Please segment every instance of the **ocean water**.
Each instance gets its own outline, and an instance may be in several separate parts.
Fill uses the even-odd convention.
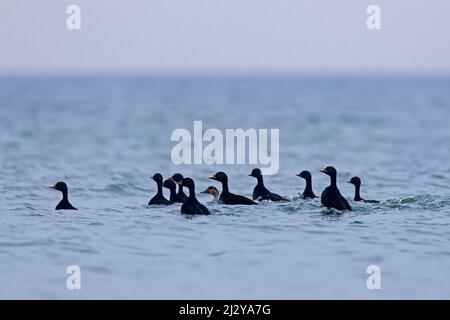
[[[0,86],[0,298],[55,299],[107,298],[168,299],[333,299],[450,298],[450,126],[450,79],[444,77],[282,76],[248,77],[65,76],[1,77]],[[197,192],[210,185],[220,186],[207,178],[220,169],[228,173],[231,191],[250,196],[256,181],[247,175],[255,165],[174,165],[170,159],[172,131],[178,128],[193,130],[194,120],[202,120],[205,128],[280,128],[280,168],[278,174],[265,178],[267,188],[293,199],[290,203],[264,203],[258,206],[225,206],[214,203],[208,195],[196,195],[212,211],[210,216],[187,217],[180,214],[180,206],[148,207],[147,202],[155,192],[155,184],[148,177],[157,171],[165,175],[180,172],[196,181]],[[352,186],[345,183],[353,174],[362,177],[362,197],[381,200],[379,204],[350,203],[355,211],[343,213],[325,210],[318,200],[306,201],[297,197],[304,187],[304,181],[294,175],[302,170],[311,170],[314,190],[319,196],[330,180],[318,171],[327,164],[338,168],[338,183],[341,191],[349,200],[353,194]],[[80,209],[75,212],[54,212],[61,195],[47,186],[63,180],[69,185],[71,202]],[[66,269],[71,264],[81,268],[81,290],[68,290]],[[381,289],[369,290],[366,284],[369,265],[377,265],[381,271]]]

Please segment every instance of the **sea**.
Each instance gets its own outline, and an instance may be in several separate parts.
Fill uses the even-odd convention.
[[[450,77],[443,75],[388,74],[384,75],[325,74],[321,75],[277,75],[78,74],[0,75],[0,299],[450,299]],[[204,129],[279,129],[279,168],[277,174],[265,176],[265,185],[270,190],[288,198],[289,202],[264,202],[256,206],[228,206],[215,202],[211,196],[199,192],[211,185],[221,189],[220,184],[208,178],[218,171],[227,172],[231,192],[250,197],[257,180],[247,175],[261,163],[205,164],[175,164],[171,153],[176,143],[171,138],[175,129],[194,130],[194,121],[202,121]],[[165,206],[147,206],[148,201],[156,193],[156,184],[149,177],[158,172],[166,178],[177,172],[195,180],[198,199],[212,212],[209,216],[186,216],[180,213],[180,204]],[[338,172],[338,187],[354,210],[343,212],[324,208],[319,199],[305,200],[300,196],[305,186],[304,180],[296,176],[302,169],[312,172],[314,191],[319,197],[330,178],[319,171],[326,166],[334,166]],[[59,181],[67,182],[70,201],[79,211],[54,211],[62,195],[49,187]],[[354,187],[346,182],[354,175],[362,179],[362,198],[375,199],[380,203],[353,202]]]

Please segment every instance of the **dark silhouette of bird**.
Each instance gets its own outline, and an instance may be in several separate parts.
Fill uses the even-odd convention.
[[[247,198],[243,196],[234,194],[229,191],[228,183],[228,179],[227,175],[223,172],[217,172],[216,174],[209,178],[220,182],[221,182],[222,186],[222,191],[220,195],[219,199],[223,204],[230,205],[257,205],[257,203],[248,198]]]
[[[306,185],[302,195],[304,199],[310,199],[317,198],[317,197],[314,193],[312,187],[312,176],[310,172],[308,171],[302,171],[296,175],[306,180]]]
[[[347,201],[341,194],[337,186],[337,172],[335,168],[331,166],[329,166],[319,171],[326,174],[330,177],[331,181],[330,186],[324,189],[321,195],[321,203],[326,207],[330,208],[334,208],[338,210],[347,210],[351,211],[352,209]]]
[[[183,214],[194,215],[209,215],[210,213],[206,206],[205,206],[198,201],[195,195],[195,185],[194,181],[190,178],[187,177],[182,179],[179,183],[183,186],[185,186],[189,191],[189,195],[185,202],[183,203],[181,207],[181,211]]]
[[[355,176],[356,177],[352,177],[350,181],[347,182],[355,186],[355,192],[354,201],[360,202],[373,203],[379,203],[379,201],[375,200],[369,200],[363,199],[360,195],[360,193],[361,181],[359,177]]]
[[[54,185],[49,188],[51,188],[57,190],[61,192],[63,197],[56,207],[55,210],[79,210],[73,206],[69,201],[68,196],[68,188],[65,182],[59,182]]]
[[[257,184],[254,189],[253,192],[252,199],[260,201],[264,200],[277,201],[289,201],[289,200],[275,193],[270,192],[265,186],[263,180],[263,176],[261,171],[258,167],[252,170],[252,172],[248,175],[257,179]]]
[[[173,203],[165,198],[163,194],[163,178],[161,174],[160,173],[156,173],[151,177],[150,178],[154,180],[156,182],[157,186],[157,192],[155,196],[149,201],[148,205],[169,205]]]

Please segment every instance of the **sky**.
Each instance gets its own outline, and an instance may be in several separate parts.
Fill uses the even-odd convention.
[[[381,72],[385,71],[450,73],[450,0],[214,0],[0,0],[0,72],[217,72]],[[81,8],[81,30],[68,30],[66,26],[67,6],[75,4]],[[381,10],[381,30],[369,30],[366,25],[368,5],[378,5]]]

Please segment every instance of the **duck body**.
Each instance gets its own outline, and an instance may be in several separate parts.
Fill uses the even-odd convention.
[[[156,182],[157,186],[157,191],[156,195],[152,198],[150,200],[148,204],[149,205],[169,205],[174,203],[164,197],[162,189],[163,187],[163,178],[161,174],[157,173],[150,178]]]
[[[258,184],[255,187],[253,191],[252,199],[255,200],[261,201],[266,200],[275,201],[289,201],[289,200],[275,193],[270,192],[264,185],[262,181],[262,179],[260,183],[258,180]]]
[[[380,203],[380,201],[376,200],[369,200],[361,198],[361,200],[358,200],[366,203]]]
[[[314,193],[312,190],[305,190],[302,194],[303,198],[306,199],[313,199],[318,198]]]
[[[196,198],[194,199],[188,197],[181,207],[181,212],[182,214],[193,215],[209,215],[210,213],[206,206],[200,203]]]
[[[221,182],[222,186],[222,192],[220,195],[219,199],[223,204],[228,205],[257,205],[257,203],[250,199],[243,196],[234,194],[229,191],[228,184],[228,179],[227,175],[223,172],[218,172],[213,176],[209,178],[220,182]]]
[[[253,201],[254,200],[262,200],[263,198],[265,199],[270,197],[271,192],[263,185],[261,185],[258,183],[254,188],[252,196]]]
[[[206,206],[205,206],[198,201],[195,195],[195,186],[194,181],[190,178],[183,178],[180,182],[182,185],[187,187],[189,191],[189,195],[186,200],[182,205],[181,208],[181,212],[182,214],[193,215],[209,215],[210,213]]]
[[[152,198],[151,198],[148,204],[149,205],[169,205],[173,204],[173,202],[167,199],[162,195],[157,194]]]
[[[79,210],[73,206],[69,201],[68,196],[68,188],[65,182],[59,182],[54,185],[49,188],[51,188],[57,190],[61,192],[63,196],[62,200],[59,202],[55,208],[55,210]]]
[[[325,188],[321,195],[321,204],[328,208],[334,208],[338,210],[347,210],[351,211],[352,210],[349,204],[345,198],[340,194],[340,192],[337,187],[330,186],[326,188]]]
[[[62,199],[58,204],[55,209],[56,210],[79,210],[73,206],[67,199]]]
[[[321,195],[321,201],[322,205],[328,208],[334,208],[338,210],[345,210],[352,211],[352,209],[348,202],[341,194],[337,186],[336,179],[337,181],[337,172],[335,168],[331,167],[326,167],[320,171],[330,176],[331,182],[330,186],[324,189]]]
[[[234,194],[228,191],[223,191],[220,196],[219,199],[223,204],[230,205],[257,205],[257,203],[250,199],[246,197],[239,195]]]

